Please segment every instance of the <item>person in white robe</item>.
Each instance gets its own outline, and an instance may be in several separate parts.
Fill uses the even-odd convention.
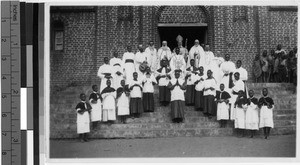
[[[199,65],[199,62],[203,60],[205,55],[204,52],[203,48],[200,46],[199,41],[197,38],[194,43],[194,46],[190,49],[188,58],[187,67],[190,67],[190,62],[188,62],[192,59],[196,60],[195,61],[195,66],[202,66],[204,65]]]
[[[272,98],[270,97],[268,97],[268,90],[269,89],[265,88],[262,90],[263,96],[259,100],[260,116],[259,127],[262,128],[263,128],[265,139],[268,139],[269,137],[271,128],[275,127],[274,126],[273,115],[274,102]]]
[[[116,120],[116,101],[115,103],[116,95],[116,91],[115,89],[111,87],[111,81],[109,80],[107,80],[106,85],[107,83],[107,87],[101,92],[101,95],[103,99],[103,121],[106,122],[108,122],[107,121],[111,123]]]
[[[135,72],[133,74],[133,80],[129,83],[130,95],[130,113],[132,116],[133,117],[139,118],[141,113],[143,113],[142,93],[143,88],[142,87],[142,81],[138,79],[138,74],[139,73]]]
[[[139,69],[141,68],[139,68],[142,63],[147,63],[148,67],[149,65],[149,61],[150,63],[148,56],[148,55],[144,50],[143,45],[138,45],[138,47],[139,51],[135,54],[135,70],[138,74],[138,79],[141,80],[143,76],[143,72]]]
[[[195,60],[193,59],[191,59],[190,64],[191,66],[186,69],[186,74],[185,78],[187,82],[187,85],[185,95],[185,104],[188,106],[194,106],[195,100],[195,84],[194,84],[196,80],[195,77],[198,73],[198,69],[195,66]]]
[[[92,87],[93,91],[90,95],[89,100],[90,104],[92,108],[91,113],[91,120],[93,129],[95,129],[97,126],[98,122],[102,120],[102,103],[101,98],[102,100],[100,93],[98,93],[98,87],[97,85],[93,85]]]
[[[216,91],[217,85],[215,80],[212,76],[213,72],[212,74],[211,70],[208,70],[207,73],[207,78],[204,82],[204,94],[203,92],[204,98],[204,109],[203,114],[209,118],[212,118],[212,116],[216,116],[216,113],[217,109],[215,101]]]
[[[133,74],[135,71],[135,66],[134,62],[135,58],[135,54],[132,52],[132,48],[131,46],[127,46],[127,52],[124,53],[122,58],[123,70],[125,74],[126,80],[126,84],[128,84],[133,78]]]
[[[204,103],[204,98],[203,94],[204,86],[204,80],[208,78],[207,77],[204,73],[204,69],[201,65],[199,68],[199,72],[198,74],[194,76],[192,74],[192,79],[196,80],[195,81],[195,110],[198,111],[203,111]]]
[[[256,130],[259,130],[259,115],[258,110],[259,112],[258,103],[258,99],[254,97],[254,92],[253,90],[249,90],[249,100],[250,104],[246,112],[246,122],[245,120],[246,125],[246,129],[249,130],[250,130],[251,135],[250,138],[253,138]]]
[[[212,69],[213,75],[213,76],[215,79],[217,83],[217,86],[219,87],[221,83],[221,80],[223,76],[223,73],[220,67],[221,63],[224,62],[224,59],[219,57],[214,57],[211,61],[209,67],[208,67],[211,71]],[[216,89],[219,90],[218,88]]]
[[[163,41],[162,43],[162,47],[158,49],[158,53],[157,54],[160,61],[164,59],[167,59],[169,63],[169,61],[170,61],[172,57],[172,53],[170,49],[167,45],[167,41]]]
[[[100,94],[102,91],[106,86],[106,82],[109,78],[112,82],[113,81],[112,78],[113,70],[114,70],[112,66],[110,64],[109,66],[109,61],[108,57],[104,57],[104,64],[101,66],[100,66],[97,74],[98,78],[99,76],[101,80],[100,87],[100,92],[99,90]]]
[[[110,64],[113,68],[113,75],[112,73],[113,81],[113,86],[116,90],[117,89],[120,87],[120,81],[124,78],[123,71],[123,63],[121,59],[119,58],[118,57],[118,52],[114,52],[113,55],[115,56],[111,59],[110,60]]]
[[[155,73],[156,74],[156,78],[158,82],[159,90],[159,100],[161,105],[166,106],[168,105],[170,101],[170,97],[171,93],[170,94],[170,89],[167,87],[171,78],[170,72],[171,74],[171,69],[168,65],[168,60],[165,58],[164,57],[161,61],[161,68],[157,69]]]
[[[87,141],[88,141],[88,136],[87,138],[89,131],[90,133],[90,112],[92,108],[90,104],[86,102],[86,95],[83,93],[81,93],[80,96],[81,102],[80,102],[76,105],[77,117],[77,122],[76,120],[77,126],[77,134],[79,134],[79,138],[82,142]]]
[[[243,93],[245,89],[244,82],[239,78],[239,74],[237,71],[234,75],[234,79],[235,79],[234,85],[232,89],[230,94],[231,94],[231,98],[229,103],[232,105],[234,105],[234,103],[235,103],[239,93],[239,91],[243,91]],[[231,120],[235,120],[236,117],[235,116],[236,110],[234,106],[230,106],[230,118]]]
[[[224,84],[220,84],[220,91],[217,91],[216,94],[217,112],[217,120],[220,121],[220,126],[221,128],[225,128],[226,126],[227,120],[229,120],[229,98],[231,97],[229,93],[225,91],[224,90]]]
[[[152,73],[150,67],[147,67],[146,71],[143,76],[142,80],[143,88],[143,97],[142,95],[143,106],[144,112],[154,112],[154,85],[158,84],[157,83],[157,81],[154,75],[154,73]]]
[[[126,122],[126,115],[127,117],[130,113],[129,106],[129,99],[130,93],[129,89],[125,86],[125,80],[121,80],[121,88],[120,86],[117,90],[117,112],[118,116],[121,116],[121,122],[125,124]]]
[[[239,72],[240,76],[240,79],[244,82],[245,86],[246,97],[247,96],[248,98],[248,92],[246,83],[248,79],[248,73],[246,69],[242,67],[242,63],[241,60],[237,60],[236,64],[236,68],[235,72]]]
[[[236,68],[235,69],[235,64],[231,61],[230,60],[230,55],[228,54],[225,55],[225,60],[220,66],[221,69],[223,73],[221,81],[221,83],[223,83],[225,87],[225,91],[228,91],[226,92],[230,93],[232,92],[228,89],[231,89],[233,84],[232,75]]]
[[[204,58],[202,59],[200,59],[199,66],[203,66],[204,68],[204,72],[206,72],[208,70],[212,70],[212,68],[209,68],[212,60],[214,57],[214,55],[212,51],[210,51],[210,48],[208,44],[206,44],[204,48]]]
[[[186,47],[183,47],[183,37],[180,35],[179,34],[176,38],[177,43],[177,47],[173,49],[173,53],[177,52],[176,51],[176,48],[179,48],[180,52],[179,54],[181,54],[184,58],[184,59],[186,63],[188,59],[188,55],[189,53]],[[186,39],[185,41],[187,41]]]
[[[177,48],[175,49],[175,53],[171,59],[170,63],[170,67],[172,71],[172,77],[174,77],[175,70],[181,70],[181,74],[180,76],[182,79],[185,75],[186,65],[186,63],[183,56],[180,54],[180,50],[181,49]]]
[[[154,42],[152,40],[151,42],[150,40],[149,45],[145,50],[145,51],[147,54],[147,59],[148,65],[151,69],[152,71],[156,70],[158,66],[157,65],[158,63],[157,50],[154,46]]]
[[[245,135],[245,130],[246,126],[245,121],[246,112],[250,103],[248,99],[246,97],[244,91],[240,90],[238,93],[238,96],[234,104],[236,108],[236,111],[234,123],[234,128],[237,129],[237,133],[238,137],[241,137]]]

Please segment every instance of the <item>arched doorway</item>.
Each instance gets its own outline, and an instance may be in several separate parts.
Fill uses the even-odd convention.
[[[168,46],[173,50],[177,45],[176,37],[180,34],[183,38],[183,45],[184,47],[187,39],[187,48],[190,49],[194,44],[195,39],[199,39],[200,43],[205,43],[203,44],[209,43],[208,38],[208,21],[207,14],[204,7],[194,6],[168,6],[166,7],[161,7],[159,12],[158,25],[157,25],[159,37],[159,43],[164,40],[168,41]]]

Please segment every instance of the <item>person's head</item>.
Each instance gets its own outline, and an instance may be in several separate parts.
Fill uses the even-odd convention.
[[[234,73],[234,76],[235,80],[239,80],[240,78],[240,74],[241,73],[238,72]]]
[[[223,83],[221,83],[220,86],[220,90],[223,91],[225,87]]]
[[[175,70],[175,77],[177,80],[180,76],[181,70]]]
[[[277,45],[277,50],[281,50],[282,49],[282,45],[280,44]]]
[[[199,46],[199,40],[197,38],[194,42],[195,47],[196,46]]]
[[[195,60],[193,59],[190,60],[190,65],[193,66],[194,66],[195,62]]]
[[[240,68],[242,64],[241,60],[237,60],[236,65],[237,68]]]
[[[138,44],[138,49],[140,52],[144,52],[144,49],[142,44],[140,44],[139,46]]]
[[[81,93],[80,96],[81,101],[86,101],[86,95],[83,93]]]
[[[229,61],[230,60],[230,56],[231,55],[227,54],[225,56],[225,61]]]
[[[207,44],[206,44],[204,49],[205,51],[209,51],[210,49],[209,45]]]
[[[212,77],[212,72],[213,71],[209,70],[207,72],[207,77],[210,78]]]
[[[118,52],[114,52],[113,55],[116,59],[118,56]]]
[[[132,47],[131,46],[127,46],[127,50],[128,52],[132,52]]]
[[[138,73],[136,72],[134,72],[133,75],[134,80],[137,80],[138,76]]]
[[[264,50],[262,55],[263,57],[267,57],[267,50]]]
[[[107,87],[110,87],[111,85],[111,80],[109,78],[106,82]]]
[[[107,64],[109,63],[109,58],[108,57],[104,57],[104,63]]]
[[[250,97],[253,97],[254,95],[254,91],[253,90],[249,90],[248,94],[249,94]]]
[[[242,90],[238,91],[238,96],[244,96],[244,92],[245,91]]]
[[[204,71],[204,70],[203,66],[200,66],[199,69],[200,73],[203,73]]]
[[[94,92],[98,91],[98,86],[97,85],[93,85],[92,87],[93,91],[96,91]]]
[[[177,45],[178,43],[178,47],[181,47],[182,45],[182,41],[178,41]]]
[[[125,80],[123,78],[120,83],[123,88],[125,85]]]
[[[175,49],[175,53],[178,55],[180,52],[180,48],[176,47]]]
[[[167,41],[163,41],[162,44],[162,46],[167,46]]]
[[[267,88],[263,88],[262,92],[263,96],[267,96],[268,94],[268,89]]]
[[[149,46],[153,46],[154,44],[154,42],[153,41],[149,41]]]
[[[168,61],[165,59],[163,59],[160,61],[161,67],[166,67],[168,65]]]

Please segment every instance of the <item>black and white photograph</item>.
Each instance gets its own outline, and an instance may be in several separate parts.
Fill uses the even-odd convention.
[[[135,3],[128,2],[92,5],[88,3],[77,5],[70,3],[50,3],[46,20],[46,44],[49,62],[45,67],[49,73],[45,80],[49,80],[48,89],[49,99],[46,129],[48,129],[47,144],[49,159],[64,160],[107,158],[211,158],[238,158],[276,158],[296,158],[296,129],[298,17],[298,4],[276,6],[271,3],[264,5],[230,3],[224,4],[199,2],[179,3],[159,3],[143,2]]]

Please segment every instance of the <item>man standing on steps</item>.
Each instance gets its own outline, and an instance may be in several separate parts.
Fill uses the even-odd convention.
[[[98,71],[97,76],[100,77],[101,81],[100,86],[100,92],[99,90],[100,94],[102,91],[106,86],[106,82],[108,79],[112,80],[113,68],[110,64],[109,66],[109,61],[108,57],[104,57],[104,64],[101,66],[100,67]]]
[[[240,75],[240,79],[244,82],[245,86],[244,92],[245,91],[246,93],[246,97],[248,97],[248,93],[247,89],[246,82],[248,79],[248,73],[246,69],[242,67],[242,63],[241,60],[237,60],[236,64],[236,68],[235,73],[238,72]]]
[[[154,43],[155,42],[151,41],[150,40],[149,45],[145,50],[146,54],[147,52],[148,58],[147,56],[148,65],[151,69],[152,71],[156,70],[158,66],[157,65],[157,51],[155,47],[154,48]]]
[[[158,65],[159,63],[160,65],[160,62],[164,59],[166,59],[169,63],[170,59],[171,61],[172,53],[170,49],[167,45],[167,41],[163,41],[162,43],[162,47],[160,48],[159,49],[157,54],[159,59]],[[156,67],[159,68],[159,67],[160,66]]]
[[[199,41],[197,38],[194,43],[194,46],[190,49],[188,58],[187,67],[190,67],[190,60],[193,59],[195,60],[195,66],[198,67],[199,65],[200,60],[201,62],[201,64],[204,59],[204,55],[205,56],[203,48],[199,45]],[[203,66],[202,64],[201,66]]]
[[[176,50],[176,48],[179,48],[180,52],[178,53],[181,54],[184,58],[186,63],[188,59],[188,52],[187,48],[183,47],[182,43],[183,45],[183,37],[180,35],[178,35],[176,39],[178,45],[175,49],[174,47],[173,52],[174,54]]]
[[[149,67],[149,61],[148,57],[149,59],[148,55],[144,50],[144,48],[142,44],[138,45],[138,47],[139,51],[135,54],[135,69],[138,74],[138,78],[141,82],[142,76],[143,78],[143,73],[140,69],[140,65],[142,65],[142,63],[147,63]]]
[[[132,48],[131,46],[127,46],[127,52],[124,53],[122,58],[123,68],[126,79],[126,84],[129,84],[133,79],[133,74],[135,71],[135,67],[134,62],[135,56],[133,52],[132,53]]]
[[[230,103],[231,103],[230,112],[230,119],[233,120],[235,119],[236,110],[234,104],[236,102],[239,92],[240,91],[244,92],[244,96],[245,94],[245,87],[244,82],[240,79],[240,75],[239,72],[237,72],[234,74],[234,78],[235,80],[234,85],[232,89]]]
[[[113,72],[112,76],[114,81],[111,83],[114,85],[112,85],[115,89],[119,89],[117,88],[121,87],[120,83],[123,78],[122,60],[119,58],[118,57],[118,52],[114,52],[113,55],[114,56],[111,60],[110,58],[110,64],[113,68],[114,69]]]

